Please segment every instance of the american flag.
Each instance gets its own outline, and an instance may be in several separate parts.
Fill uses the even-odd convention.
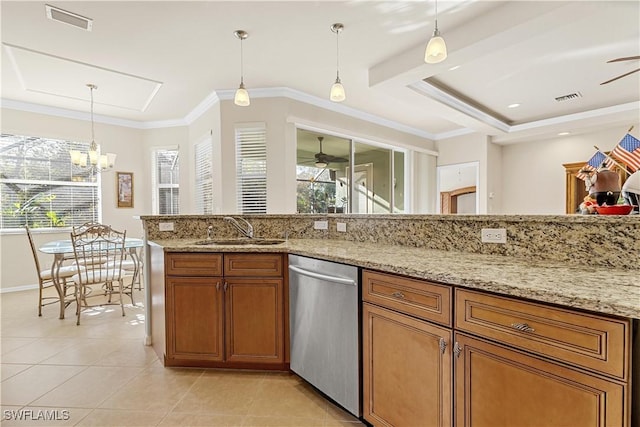
[[[596,151],[596,152],[592,157],[581,169],[576,175],[580,179],[584,180],[588,177],[590,173],[596,172],[603,164],[608,167],[612,167],[614,164],[611,159],[606,156],[600,151]]]
[[[640,140],[627,133],[624,138],[620,142],[611,152],[612,155],[626,164],[631,168],[633,172],[640,170]]]

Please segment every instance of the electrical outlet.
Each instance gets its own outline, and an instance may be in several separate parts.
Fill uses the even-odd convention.
[[[337,222],[336,224],[336,228],[338,232],[346,232],[347,230],[347,224],[342,222]]]
[[[484,243],[494,243],[505,244],[507,237],[506,229],[502,228],[495,229],[491,228],[491,229],[487,228],[486,230],[484,227],[481,231],[481,241]]]
[[[317,230],[328,230],[328,221],[324,220],[326,221],[314,221],[314,229]]]
[[[160,231],[174,231],[174,223],[172,222],[161,222],[158,224],[159,230]]]

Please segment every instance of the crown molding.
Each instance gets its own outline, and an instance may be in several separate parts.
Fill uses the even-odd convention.
[[[4,108],[40,114],[86,121],[91,121],[90,113],[56,107],[30,103],[3,98],[0,101],[0,106]],[[185,126],[189,123],[182,119],[148,122],[143,122],[123,119],[110,116],[100,115],[94,114],[94,121],[101,123],[137,129],[146,129]]]
[[[432,140],[438,140],[450,134],[454,135],[472,133],[474,131],[466,128],[442,134],[434,134],[409,126],[341,104],[297,90],[285,87],[276,87],[272,88],[258,88],[249,90],[251,98],[266,98],[283,97],[308,104],[351,117],[416,136]],[[188,126],[204,114],[213,106],[222,101],[232,100],[236,90],[216,90],[207,95],[201,102],[182,119],[176,119],[160,121],[136,121],[101,115],[94,115],[94,120],[97,122],[138,129],[152,129],[183,126]],[[90,120],[88,113],[56,107],[47,106],[8,99],[1,99],[1,107],[6,108],[81,120]]]

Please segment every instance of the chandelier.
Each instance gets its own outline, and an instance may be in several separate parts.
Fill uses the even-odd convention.
[[[98,87],[93,84],[87,84],[86,86],[90,88],[91,102],[91,141],[88,153],[84,153],[79,150],[69,150],[72,164],[84,168],[88,168],[91,174],[93,174],[112,169],[114,165],[116,157],[116,154],[111,153],[101,154],[99,145],[95,141],[94,133],[93,92]]]

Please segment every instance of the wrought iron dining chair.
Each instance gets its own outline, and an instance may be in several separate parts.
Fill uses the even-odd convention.
[[[79,272],[72,277],[76,288],[77,316],[77,325],[81,324],[80,319],[83,308],[87,308],[112,304],[120,304],[123,316],[125,315],[123,294],[124,286],[124,277],[125,273],[122,267],[122,262],[125,252],[124,246],[126,231],[122,232],[117,231],[106,225],[100,224],[92,224],[75,229],[70,233],[76,262]],[[91,305],[87,302],[91,299],[100,297],[99,303]],[[95,287],[99,287],[105,292],[91,292]],[[117,302],[113,302],[112,298],[116,293],[119,297]]]
[[[25,226],[26,233],[28,238],[36,269],[39,289],[38,312],[38,316],[42,317],[42,307],[59,302],[61,304],[60,309],[60,318],[64,318],[64,311],[67,306],[76,300],[74,293],[69,294],[70,291],[74,291],[74,286],[67,281],[72,277],[78,270],[76,265],[61,266],[55,273],[58,278],[60,289],[56,289],[57,296],[44,296],[45,289],[54,288],[55,284],[51,268],[43,270],[40,265],[40,261],[31,230],[29,226]]]

